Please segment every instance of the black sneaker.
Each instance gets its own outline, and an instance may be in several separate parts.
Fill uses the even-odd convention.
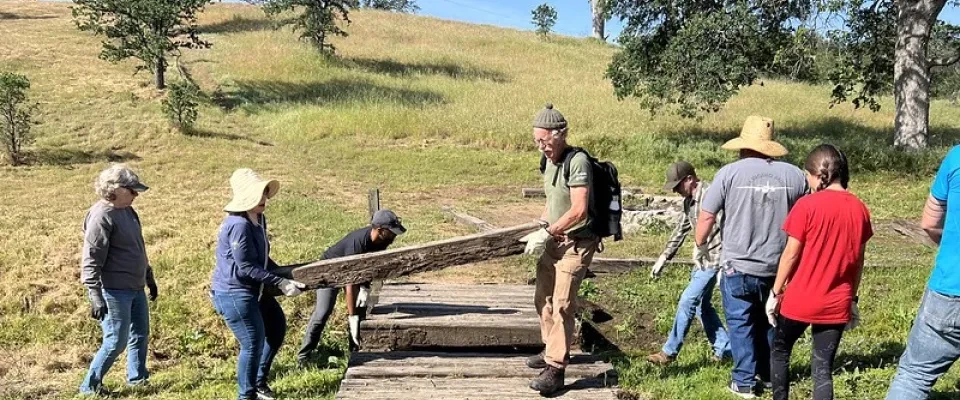
[[[548,365],[547,366],[538,377],[531,381],[529,387],[534,390],[538,391],[541,395],[546,396],[553,394],[560,390],[564,387],[564,380],[565,370]]]
[[[276,394],[267,386],[260,386],[262,387],[257,387],[256,391],[258,400],[276,400]]]
[[[526,365],[530,368],[537,369],[541,369],[546,368],[547,364],[544,358],[544,354],[542,352],[538,354],[531,356],[526,359]]]
[[[750,387],[743,387],[738,385],[734,382],[730,382],[727,388],[730,392],[742,398],[747,399],[753,399],[757,397],[754,392],[754,388]]]

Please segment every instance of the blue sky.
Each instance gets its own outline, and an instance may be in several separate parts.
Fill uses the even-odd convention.
[[[417,4],[421,7],[419,14],[431,16],[440,18],[530,30],[534,29],[531,20],[531,11],[545,0],[418,0]],[[588,0],[551,0],[547,2],[557,10],[558,16],[557,22],[553,29],[557,33],[573,36],[589,36],[591,32],[591,15]],[[607,25],[607,32],[610,39],[614,39],[620,30],[619,21],[610,21]]]
[[[420,14],[446,19],[530,30],[534,29],[531,20],[531,10],[546,0],[417,0],[417,4],[421,7]],[[588,0],[547,0],[545,1],[557,10],[558,18],[553,30],[558,33],[573,36],[589,36],[591,32],[591,18]],[[955,24],[960,25],[960,8],[948,6],[942,11],[939,19]],[[607,22],[606,30],[609,40],[615,41],[623,25],[615,19]]]

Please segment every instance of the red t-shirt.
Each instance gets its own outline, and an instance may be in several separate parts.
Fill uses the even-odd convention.
[[[786,218],[783,229],[789,236],[798,240],[803,244],[799,262],[787,284],[779,312],[789,319],[814,324],[839,324],[848,322],[850,318],[850,306],[854,295],[852,286],[860,273],[859,260],[861,246],[873,236],[869,210],[855,195],[845,191],[825,190],[800,198]]]

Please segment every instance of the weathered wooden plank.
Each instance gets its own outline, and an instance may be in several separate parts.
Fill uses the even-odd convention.
[[[397,350],[445,347],[468,348],[497,347],[532,347],[542,346],[539,324],[506,325],[502,323],[487,323],[473,322],[469,324],[453,323],[429,325],[411,324],[401,325],[388,323],[376,324],[366,319],[361,325],[361,334],[365,350]]]
[[[521,193],[522,197],[527,198],[541,198],[545,197],[545,193],[542,187],[535,188],[531,187],[529,188],[521,188]],[[625,187],[620,189],[623,196],[638,196],[643,193],[643,189],[638,187]]]
[[[598,274],[617,274],[630,272],[638,268],[644,268],[653,266],[657,260],[653,258],[644,258],[622,259],[595,257],[592,261],[588,271]],[[668,266],[671,267],[680,266],[686,268],[691,268],[695,265],[692,261],[682,260],[669,261]]]
[[[404,377],[453,377],[470,378],[493,377],[513,377],[534,378],[540,370],[528,368],[524,363],[528,355],[520,354],[474,353],[414,352],[401,352],[371,353],[367,352],[352,354],[346,376],[347,379],[395,378]],[[597,356],[574,353],[566,370],[566,378],[581,378],[614,377],[616,372],[609,363],[604,362]]]
[[[888,225],[893,231],[913,241],[935,249],[939,248],[939,245],[933,241],[925,231],[916,222],[907,220],[895,220],[889,222]]]
[[[279,275],[297,280],[313,288],[323,286],[338,286],[375,280],[396,278],[414,273],[431,271],[498,258],[521,254],[525,245],[518,239],[540,228],[535,222],[514,227],[494,230],[477,234],[396,249],[315,262],[293,268],[281,268],[273,271]]]
[[[424,378],[392,378],[390,379],[346,379],[341,384],[337,399],[390,400],[413,399],[449,400],[484,399],[542,399],[540,394],[528,388],[529,378],[456,378],[446,379]],[[617,399],[617,389],[608,387],[611,382],[597,379],[568,378],[564,389],[553,398],[577,400],[596,400]]]
[[[446,206],[441,207],[442,211],[451,216],[457,223],[471,227],[481,232],[490,231],[496,229],[495,226],[481,219],[465,213],[458,211],[452,207]]]

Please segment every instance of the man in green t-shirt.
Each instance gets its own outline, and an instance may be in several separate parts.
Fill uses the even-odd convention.
[[[591,199],[592,168],[587,155],[580,151],[569,159],[569,176],[565,172],[564,164],[569,147],[566,142],[568,131],[567,122],[561,113],[553,108],[553,104],[548,104],[534,117],[533,128],[534,141],[547,160],[543,176],[546,199],[546,206],[541,218],[542,229],[524,238],[527,243],[526,253],[531,254],[543,249],[537,267],[535,305],[540,316],[541,334],[546,347],[543,353],[529,358],[526,364],[532,368],[544,368],[539,376],[531,382],[530,387],[544,394],[555,393],[563,387],[565,367],[569,359],[569,351],[575,328],[574,316],[578,291],[600,240],[590,229],[589,207]]]

